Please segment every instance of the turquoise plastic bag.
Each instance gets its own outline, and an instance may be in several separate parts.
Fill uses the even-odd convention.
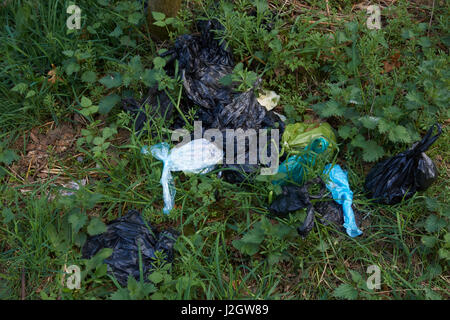
[[[333,198],[338,204],[342,205],[344,216],[344,227],[347,233],[351,237],[355,237],[361,235],[362,231],[357,227],[354,213],[352,207],[353,193],[350,189],[347,174],[339,165],[329,164],[325,166],[324,173],[329,176],[329,180],[326,185],[327,189],[331,192]]]
[[[278,173],[286,173],[286,177],[283,179],[273,181],[273,184],[283,185],[289,180],[293,181],[299,184],[303,184],[304,176],[307,167],[314,166],[317,155],[323,153],[329,147],[329,143],[324,137],[320,137],[313,140],[309,145],[305,147],[303,154],[299,155],[295,155],[290,157],[281,164],[278,169]]]
[[[216,164],[222,161],[224,152],[213,143],[205,139],[196,139],[180,147],[176,147],[170,150],[169,144],[164,142],[155,145],[150,148],[151,154],[157,159],[163,161],[164,165],[160,182],[163,188],[163,194],[164,204],[163,213],[168,214],[174,206],[176,192],[171,171],[181,171],[200,174],[204,174],[213,170]],[[149,152],[147,147],[143,147],[140,153],[148,154]]]

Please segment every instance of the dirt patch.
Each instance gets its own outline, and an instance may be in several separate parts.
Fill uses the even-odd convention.
[[[53,174],[62,174],[61,168],[50,159],[64,160],[71,156],[76,156],[75,143],[79,134],[80,128],[73,127],[72,124],[65,123],[55,128],[53,122],[43,126],[34,128],[16,141],[15,149],[20,151],[20,160],[11,166],[11,171],[16,175],[18,179],[28,182],[33,182],[42,179],[46,179]]]

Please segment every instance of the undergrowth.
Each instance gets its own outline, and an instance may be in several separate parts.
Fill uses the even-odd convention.
[[[0,33],[0,172],[0,299],[18,299],[25,291],[25,299],[354,299],[448,299],[450,246],[448,158],[450,154],[448,126],[449,82],[449,4],[443,1],[398,1],[386,7],[387,1],[370,1],[382,7],[382,30],[369,30],[366,26],[367,12],[354,1],[185,1],[176,20],[159,14],[153,15],[158,26],[167,27],[168,39],[163,42],[152,41],[143,1],[76,1],[82,10],[82,29],[69,31],[66,26],[68,1],[56,0],[42,1],[6,1],[0,13],[3,23]],[[168,59],[160,56],[180,34],[196,32],[195,19],[217,18],[225,28],[217,31],[217,38],[227,42],[234,55],[236,67],[229,81],[239,82],[238,90],[245,91],[261,76],[264,88],[276,91],[282,97],[276,111],[286,115],[286,123],[327,121],[336,129],[339,145],[338,162],[348,171],[356,205],[363,217],[363,236],[350,238],[338,228],[317,224],[306,239],[299,238],[295,229],[307,214],[301,210],[286,219],[273,220],[268,217],[267,204],[281,191],[270,182],[274,177],[259,176],[253,183],[230,184],[217,177],[218,169],[206,175],[175,174],[176,206],[169,215],[162,215],[161,162],[140,153],[141,148],[170,140],[169,124],[153,117],[147,122],[145,134],[134,133],[132,117],[120,109],[120,99],[131,96],[141,100],[153,84],[166,92],[178,107],[182,91],[180,80],[168,75],[164,69]],[[103,259],[112,253],[105,249],[90,260],[82,259],[80,250],[87,237],[104,232],[106,223],[125,214],[130,209],[138,209],[148,221],[159,229],[173,228],[180,232],[175,248],[175,260],[170,264],[164,263],[164,256],[156,260],[148,282],[130,279],[125,289],[108,273]],[[439,178],[430,189],[394,206],[379,205],[367,200],[363,187],[365,174],[376,161],[404,150],[417,140],[436,122],[443,124],[443,134],[428,152],[439,168]],[[33,145],[32,128],[41,134],[68,122],[77,130],[76,140],[64,155],[54,154],[49,145],[48,178],[29,180],[35,173],[32,164],[18,166]],[[67,278],[63,268],[77,264],[82,271],[81,289],[71,290],[64,285]],[[366,282],[371,264],[381,269],[381,289],[369,289]],[[89,181],[71,196],[61,195],[63,181]],[[194,124],[192,111],[177,109],[189,129]],[[321,174],[321,168],[308,170],[308,179]]]

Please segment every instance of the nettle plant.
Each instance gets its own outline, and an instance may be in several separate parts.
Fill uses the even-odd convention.
[[[297,237],[297,233],[294,227],[282,223],[272,224],[270,220],[263,216],[260,221],[258,221],[253,225],[252,229],[245,233],[242,238],[232,241],[233,246],[241,252],[250,256],[252,256],[259,252],[267,257],[269,264],[273,265],[288,258],[288,250],[291,245],[290,242]]]
[[[418,224],[418,227],[423,227],[428,234],[422,236],[421,241],[424,246],[424,252],[429,253],[433,252],[432,249],[437,249],[439,258],[450,262],[450,225],[449,221],[450,213],[450,205],[440,202],[435,198],[425,198],[425,203],[426,211],[430,213],[425,220]]]
[[[258,76],[255,72],[251,71],[244,67],[243,63],[238,63],[234,68],[232,73],[227,75],[220,79],[220,81],[223,85],[228,86],[234,85],[236,91],[244,92],[252,88],[257,80]]]
[[[390,57],[382,57],[380,52],[386,52],[388,45],[381,31],[365,31],[364,35],[360,36],[358,23],[352,22],[347,24],[344,31],[338,31],[334,37],[336,49],[336,59],[342,61],[334,70],[330,80],[324,88],[327,99],[312,106],[321,118],[337,120],[340,124],[338,128],[339,136],[353,149],[361,149],[364,161],[370,162],[376,161],[385,155],[385,147],[396,144],[410,144],[420,139],[420,135],[416,128],[427,129],[431,124],[448,115],[446,103],[450,97],[447,89],[449,69],[444,58],[435,58],[424,46],[427,42],[422,38],[420,52],[419,59],[412,60],[405,57],[404,67],[398,62],[385,60],[385,69],[381,67],[383,63],[382,59],[397,59]],[[406,32],[403,37],[408,47],[414,46],[418,43],[408,40],[412,35]],[[389,63],[397,64],[398,71],[390,69]],[[410,73],[411,68],[416,68],[416,72]],[[429,54],[429,59],[424,55]]]
[[[87,146],[92,152],[94,158],[99,159],[106,159],[108,156],[106,151],[111,145],[111,141],[117,133],[117,125],[114,123],[109,126],[99,130],[98,127],[100,125],[100,120],[93,121],[86,129],[81,129],[82,137],[77,140],[77,146],[86,153],[88,152],[82,148]]]

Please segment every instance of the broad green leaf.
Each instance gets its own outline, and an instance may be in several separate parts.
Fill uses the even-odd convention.
[[[93,194],[89,194],[89,196],[86,200],[85,205],[88,209],[92,209],[103,197],[103,195],[98,193],[91,193]]]
[[[93,144],[98,145],[100,145],[104,143],[105,141],[106,140],[102,137],[95,137],[93,141]]]
[[[339,103],[333,100],[326,102],[322,109],[320,111],[320,115],[325,118],[331,117],[334,116],[343,116],[344,113],[346,108],[341,106],[340,105]]]
[[[74,55],[74,51],[72,50],[66,50],[61,52],[63,53],[63,54],[68,57],[73,57]]]
[[[151,87],[153,87],[157,82],[155,75],[156,75],[156,71],[152,69],[146,69],[142,77],[142,80],[146,86]]]
[[[91,107],[84,108],[78,111],[84,116],[87,117],[98,112],[98,106],[89,106]]]
[[[106,76],[99,80],[99,82],[109,89],[116,87],[119,87],[122,83],[122,77],[120,74],[120,73],[115,72],[111,74]]]
[[[160,273],[162,272],[155,271],[149,275],[148,279],[155,284],[157,284],[161,282],[164,278],[163,274]]]
[[[92,105],[92,101],[88,98],[84,96],[81,99],[81,106],[84,108],[90,107]]]
[[[380,119],[378,117],[368,116],[364,116],[359,119],[365,128],[370,129],[372,130],[376,128]]]
[[[19,94],[24,94],[28,87],[29,86],[25,83],[20,83],[16,85],[11,89],[11,91],[21,93]]]
[[[425,227],[426,231],[431,233],[436,232],[440,230],[446,226],[447,224],[445,220],[445,219],[437,217],[437,216],[433,214],[429,216],[428,217],[425,222]]]
[[[427,48],[431,47],[432,44],[429,38],[427,37],[421,37],[420,39],[419,37],[418,44],[425,48]]]
[[[391,130],[395,125],[388,121],[382,118],[381,118],[378,123],[378,128],[380,133],[385,133]]]
[[[102,114],[106,114],[120,101],[120,97],[116,94],[111,94],[113,95],[109,95],[103,98],[102,99],[99,104],[99,113]]]
[[[86,272],[88,272],[93,269],[95,269],[99,266],[104,263],[104,260],[111,256],[113,252],[113,249],[109,248],[103,248],[97,253],[91,259],[90,258],[86,264]]]
[[[438,239],[434,236],[422,236],[421,241],[426,247],[430,248],[434,247]]]
[[[130,300],[131,298],[130,296],[127,288],[120,288],[110,296],[110,299],[113,300]]]
[[[87,230],[88,234],[92,236],[100,234],[106,231],[107,229],[106,225],[98,218],[94,217],[95,218],[92,218],[88,226]]]
[[[385,153],[384,149],[380,146],[374,141],[370,140],[365,142],[365,144],[363,148],[363,157],[364,161],[369,162],[374,162],[378,160],[383,157]]]
[[[448,250],[445,248],[440,248],[438,252],[440,258],[443,259],[447,260],[448,262],[450,259],[450,250]]]
[[[155,20],[158,21],[164,20],[166,16],[165,15],[165,14],[160,12],[152,11],[152,15]]]
[[[239,240],[234,240],[232,243],[234,247],[244,253],[249,255],[253,255],[257,253],[260,245],[264,239],[264,231],[260,228],[260,223],[255,225],[254,229],[248,232]]]
[[[401,34],[402,38],[406,39],[410,39],[414,37],[415,37],[415,33],[410,29],[402,29],[402,30]]]
[[[157,69],[161,69],[166,65],[166,61],[162,58],[160,57],[156,57],[153,59],[154,67]]]
[[[118,38],[118,37],[122,35],[123,33],[122,28],[121,30],[120,26],[115,26],[117,27],[113,30],[114,31],[110,33],[109,36]]]
[[[36,92],[33,90],[29,90],[31,91],[28,91],[25,98],[27,99],[28,98],[32,97],[36,95]]]
[[[136,40],[131,39],[128,35],[125,35],[121,37],[120,40],[121,45],[132,47],[136,47]]]
[[[97,79],[97,74],[95,72],[91,71],[86,71],[82,74],[81,79],[82,81],[88,83],[94,83]]]
[[[442,298],[438,293],[434,291],[429,288],[425,288],[425,296],[427,300],[442,300]]]
[[[232,78],[232,74],[228,74],[224,76],[218,81],[223,85],[226,86],[231,86],[233,81]]]
[[[354,282],[359,284],[362,280],[363,281],[362,275],[358,272],[353,270],[349,270],[350,273],[352,277],[352,279]]]
[[[135,25],[139,24],[140,20],[144,17],[143,16],[140,12],[134,12],[128,16],[128,22]]]
[[[398,125],[397,125],[388,132],[388,136],[391,141],[394,142],[402,142],[407,143],[411,142],[411,138],[408,131],[404,126]]]
[[[81,212],[75,212],[70,215],[68,221],[71,223],[72,227],[73,233],[78,233],[81,228],[85,225],[87,221],[87,215]]]
[[[13,220],[15,216],[14,215],[11,209],[4,207],[2,211],[3,223],[7,224],[8,223]]]
[[[269,47],[276,52],[281,52],[282,50],[282,45],[281,41],[277,38],[276,38],[269,42]]]
[[[12,150],[8,149],[1,151],[0,153],[0,163],[5,163],[3,164],[9,165],[14,161],[20,159],[18,155]]]
[[[339,126],[338,132],[339,136],[343,138],[343,139],[347,139],[351,137],[352,128],[349,126],[341,126],[340,128]]]
[[[162,21],[155,21],[153,24],[159,27],[166,27],[167,23],[166,22],[161,20]]]
[[[439,211],[441,207],[440,203],[438,202],[436,198],[431,198],[427,197],[425,200],[425,203],[428,210],[432,212],[439,212]]]
[[[73,61],[71,61],[66,65],[65,70],[66,74],[70,76],[71,75],[74,73],[78,72],[80,69],[80,65],[77,63]]]
[[[334,290],[333,294],[336,298],[340,298],[349,300],[353,300],[357,298],[358,296],[358,291],[353,286],[343,283],[345,284],[342,284]]]
[[[102,130],[102,137],[106,139],[107,139],[111,137],[116,134],[117,134],[117,130],[116,128],[106,127]]]

